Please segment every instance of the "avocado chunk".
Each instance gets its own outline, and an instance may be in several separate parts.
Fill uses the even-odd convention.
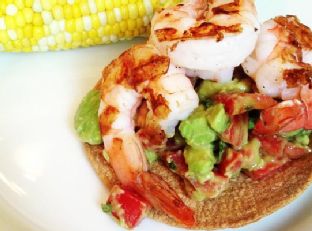
[[[185,120],[180,123],[179,129],[181,134],[185,139],[187,144],[193,147],[204,147],[208,145],[212,142],[217,139],[217,135],[216,133],[209,125],[206,118],[206,112],[204,108],[205,107],[201,105]]]
[[[99,126],[98,117],[98,110],[100,103],[100,91],[96,90],[91,90],[83,99],[78,108],[75,115],[74,122],[74,126],[77,133],[82,142],[88,143],[92,145],[100,144],[102,143],[102,139]]]
[[[223,104],[217,104],[208,108],[206,111],[207,114],[206,117],[208,121],[210,126],[218,133],[222,133],[227,129],[229,125],[230,119],[226,112]]]
[[[150,165],[151,165],[158,160],[158,156],[156,152],[154,150],[150,149],[145,149],[144,152],[147,160]]]
[[[264,160],[261,158],[260,151],[261,142],[256,138],[251,139],[246,145],[243,146],[242,151],[244,154],[244,159],[243,163],[242,168],[250,171],[261,168],[264,164]]]
[[[213,177],[213,175],[212,171],[215,163],[216,163],[216,159],[213,152],[213,148],[212,145],[208,145],[205,147],[196,147],[187,146],[184,151],[184,154],[185,160],[188,166],[188,172],[186,173],[189,178],[197,180],[201,183],[203,183],[212,177]]]
[[[204,80],[200,85],[197,92],[199,96],[200,101],[204,101],[208,99],[210,97],[218,93],[237,93],[250,92],[251,88],[251,83],[247,80],[241,80],[233,79],[235,80],[225,83],[220,83],[208,80]]]

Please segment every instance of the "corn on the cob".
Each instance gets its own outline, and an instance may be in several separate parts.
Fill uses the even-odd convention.
[[[174,3],[178,0],[0,0],[0,51],[13,51],[17,52],[21,51],[25,52],[36,51],[59,50],[80,47],[86,47],[99,44],[105,44],[131,38],[146,33],[148,29],[149,23],[155,9],[161,7]]]

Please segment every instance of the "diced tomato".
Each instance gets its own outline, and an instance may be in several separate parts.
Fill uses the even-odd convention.
[[[181,150],[177,150],[179,151],[165,151],[162,156],[163,156],[163,158],[166,162],[169,168],[180,175],[184,175],[187,172],[188,168],[184,158],[183,151]]]
[[[227,130],[222,133],[221,136],[221,140],[234,146],[234,148],[240,148],[248,142],[248,114],[246,113],[244,114],[234,116],[231,118],[231,122]]]
[[[243,153],[239,151],[235,151],[235,150],[229,148],[223,156],[223,157],[219,165],[219,173],[230,178],[233,176],[237,175],[240,171],[243,163]]]
[[[273,156],[277,158],[282,158],[284,154],[284,149],[287,142],[288,141],[284,139],[275,135],[273,136],[257,136],[257,137],[261,143],[261,148],[260,148],[262,153],[268,155]]]
[[[310,90],[308,86],[304,86],[301,90],[300,95],[301,99],[304,103],[306,109],[307,117],[305,123],[304,128],[310,130],[312,129],[312,90],[311,88]]]
[[[231,93],[233,94],[226,93],[222,93],[217,95],[213,98],[218,102],[224,104],[226,112],[230,115],[236,115],[241,114],[247,111],[255,109],[265,109],[273,106],[278,103],[272,98],[263,94],[259,93]]]
[[[284,154],[284,155],[291,159],[297,159],[305,155],[306,154],[311,152],[311,149],[308,147],[303,147],[289,142],[285,145]]]
[[[139,195],[135,192],[128,188],[122,187],[116,184],[111,190],[109,197],[106,204],[111,206],[111,214],[118,220],[123,224],[124,224],[129,228],[134,228],[140,221],[144,216],[144,214],[148,206],[147,202]]]
[[[268,135],[272,135],[280,133],[292,131],[303,128],[305,123],[306,115],[305,108],[302,102],[298,100],[288,100],[280,103],[273,107],[263,110],[260,115],[260,118],[255,125],[253,132],[256,134]]]
[[[268,162],[263,168],[251,171],[246,172],[246,174],[254,180],[258,180],[265,177],[271,174],[277,170],[285,164],[284,162]]]

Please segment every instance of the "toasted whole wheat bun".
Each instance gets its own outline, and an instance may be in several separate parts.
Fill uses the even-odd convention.
[[[195,211],[196,219],[196,225],[192,228],[197,229],[214,229],[234,227],[239,227],[258,220],[261,218],[270,214],[289,203],[304,191],[312,180],[312,155],[307,155],[299,159],[291,161],[272,175],[258,181],[252,180],[242,175],[234,182],[232,182],[229,188],[216,198],[207,200],[203,202],[196,202],[187,197],[185,193],[182,180],[159,162],[152,165],[150,171],[160,176],[175,190],[185,203]],[[102,154],[103,146],[84,144],[87,155],[91,163],[97,174],[106,187],[110,188],[115,184],[119,182],[113,170],[104,158]],[[170,225],[180,227],[184,227],[176,222],[161,211],[151,208],[146,214],[151,218]]]

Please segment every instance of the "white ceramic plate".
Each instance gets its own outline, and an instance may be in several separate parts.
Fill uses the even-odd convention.
[[[96,82],[100,75],[102,68],[110,61],[133,43],[143,41],[137,40],[132,42],[120,43],[114,45],[62,52],[27,54],[0,54],[0,230],[7,231],[27,230],[32,231],[38,230],[45,231],[85,231],[116,230],[120,229],[110,218],[101,212],[100,205],[107,195],[106,189],[102,186],[94,172],[91,168],[73,129],[73,119],[74,113],[81,99]],[[311,231],[312,217],[312,187],[294,202],[272,215],[254,224],[249,225],[239,230],[276,230],[280,231],[291,230]],[[297,14],[302,21],[312,27],[311,4],[310,0],[258,0],[258,9],[261,20],[280,14]],[[140,225],[137,230],[158,230],[162,229],[173,230],[177,229],[146,219]]]

